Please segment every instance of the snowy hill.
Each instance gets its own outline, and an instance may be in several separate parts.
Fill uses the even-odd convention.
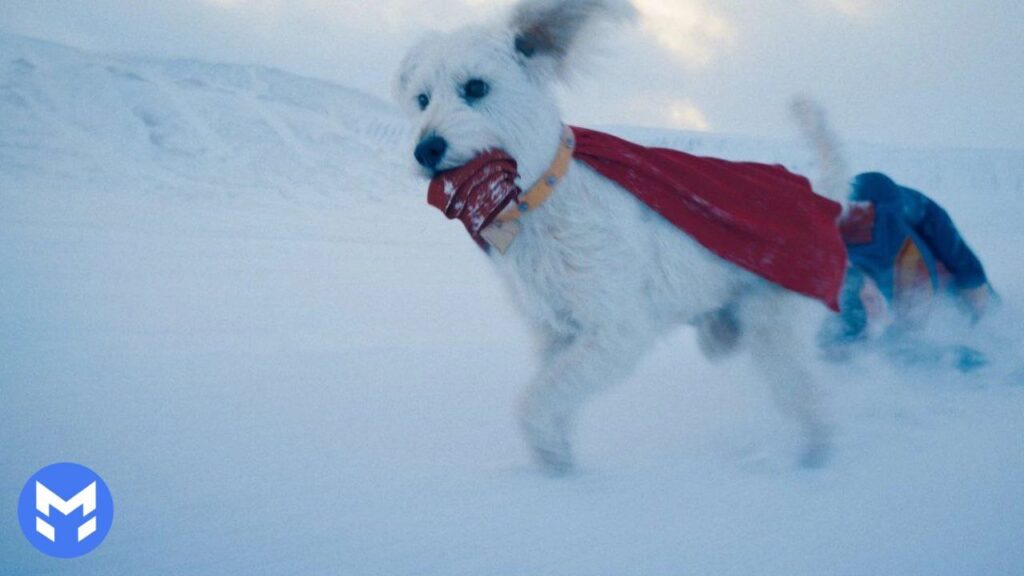
[[[409,128],[386,103],[340,86],[254,67],[103,56],[0,33],[0,503],[0,575],[267,574],[384,575],[525,574],[579,575],[779,574],[1019,575],[1024,572],[1024,384],[1004,362],[974,377],[901,369],[869,356],[849,366],[818,366],[837,434],[835,455],[827,469],[813,473],[792,468],[790,436],[757,378],[743,360],[714,367],[701,358],[687,330],[659,345],[629,384],[602,397],[584,415],[578,438],[580,474],[556,481],[531,469],[512,420],[513,405],[533,366],[527,333],[483,257],[458,228],[424,205],[425,188],[407,165]],[[1024,298],[1019,249],[1024,243],[1024,151],[898,150],[857,143],[848,148],[855,168],[885,170],[937,197],[953,211],[1012,308]],[[113,530],[97,552],[75,561],[52,561],[32,549],[18,533],[11,504],[36,469],[66,459],[97,469],[111,487],[117,510]],[[616,131],[646,142],[726,157],[777,161],[811,173],[806,152],[793,142],[623,128]],[[1019,323],[1001,330],[1000,359],[1024,359]]]
[[[387,106],[372,97],[334,85],[285,74],[274,70],[183,61],[166,62],[96,57],[67,48],[18,37],[2,36],[3,74],[0,85],[0,115],[4,128],[0,138],[7,175],[18,177],[41,166],[87,168],[92,180],[117,179],[119,184],[141,184],[146,190],[172,187],[189,188],[194,195],[245,194],[256,199],[279,196],[340,198],[339,182],[350,182],[345,193],[361,192],[360,199],[377,196],[373,183],[388,179],[395,167],[377,159],[401,138],[406,127]]]

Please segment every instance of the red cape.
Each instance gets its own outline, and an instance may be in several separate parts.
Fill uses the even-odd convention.
[[[838,298],[847,267],[847,253],[837,225],[842,208],[839,204],[814,193],[808,180],[779,166],[753,163],[740,163],[696,156],[674,150],[644,147],[604,133],[573,127],[576,138],[575,157],[605,177],[617,183],[716,255],[785,288],[822,301],[833,310],[838,311]]]

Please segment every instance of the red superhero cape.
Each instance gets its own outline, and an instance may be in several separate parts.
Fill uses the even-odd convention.
[[[785,288],[822,301],[832,309],[838,311],[838,298],[847,267],[847,253],[836,222],[843,208],[839,204],[814,193],[808,180],[779,166],[753,163],[740,163],[696,156],[675,150],[644,147],[604,133],[573,127],[576,138],[575,157],[605,177],[617,183],[716,255]]]

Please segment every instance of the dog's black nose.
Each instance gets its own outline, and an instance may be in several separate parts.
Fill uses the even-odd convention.
[[[436,135],[430,135],[419,143],[415,150],[415,157],[418,163],[428,169],[435,169],[440,163],[446,152],[448,146],[446,140]]]

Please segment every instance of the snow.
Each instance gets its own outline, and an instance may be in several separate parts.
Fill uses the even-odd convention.
[[[484,258],[459,225],[447,222],[425,203],[426,188],[406,162],[408,128],[387,104],[342,87],[260,68],[101,56],[9,35],[0,38],[0,502],[0,575],[268,574],[383,575],[579,575],[779,574],[1018,575],[1024,573],[1024,376],[1011,374],[1024,356],[1013,310],[1024,294],[1018,247],[1024,245],[1024,151],[902,150],[856,143],[848,149],[855,168],[887,171],[944,202],[987,263],[994,283],[1009,304],[996,366],[972,376],[899,368],[869,355],[845,366],[819,365],[837,435],[834,457],[823,471],[798,470],[791,461],[791,438],[752,368],[741,359],[714,367],[700,357],[691,332],[685,330],[659,344],[628,384],[601,397],[583,413],[577,440],[580,471],[565,479],[550,479],[533,469],[513,423],[513,404],[534,366],[527,331]],[[45,465],[69,459],[99,471],[113,491],[117,516],[108,540],[90,556],[63,562],[39,555],[18,533],[13,507],[25,479]],[[619,128],[617,132],[655,144],[735,158],[782,162],[811,174],[806,152],[791,141]]]

